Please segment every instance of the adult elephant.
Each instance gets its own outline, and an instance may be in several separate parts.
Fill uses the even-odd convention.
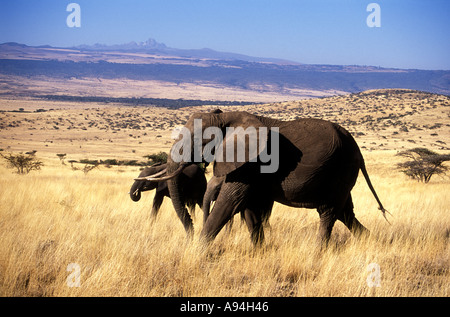
[[[262,222],[264,216],[271,211],[275,201],[288,206],[304,208],[316,208],[320,217],[320,223],[318,237],[319,241],[328,243],[335,220],[341,220],[354,235],[368,231],[354,216],[351,193],[360,169],[384,216],[386,211],[378,198],[367,173],[362,155],[353,137],[342,127],[334,123],[317,119],[299,119],[292,121],[281,121],[244,112],[222,112],[212,113],[194,113],[185,125],[185,130],[191,133],[180,135],[172,148],[168,163],[167,172],[168,186],[175,209],[181,218],[190,221],[181,203],[182,189],[180,181],[180,173],[192,160],[199,159],[198,148],[200,143],[204,160],[206,153],[214,153],[206,151],[214,139],[210,127],[223,133],[221,145],[215,149],[214,176],[225,177],[215,204],[201,232],[201,237],[207,241],[212,241],[223,227],[235,213],[243,211],[254,244],[262,243],[264,236]],[[191,149],[183,148],[181,152],[179,144],[187,135],[191,135]],[[268,151],[272,152],[275,169],[265,169]],[[223,153],[231,148],[235,148],[234,158],[232,153],[224,159]],[[236,150],[245,148],[245,158],[240,157]],[[253,142],[263,146],[256,151],[256,159]],[[255,129],[252,138],[245,132]],[[183,152],[182,158],[174,154]],[[241,133],[229,134],[240,129]],[[234,142],[234,147],[230,147],[230,142]],[[201,142],[198,135],[202,136]]]
[[[141,192],[156,189],[151,213],[151,217],[154,221],[157,215],[164,198],[165,197],[171,198],[170,191],[169,193],[167,182],[164,178],[167,171],[167,164],[158,163],[148,167],[146,167],[135,180],[130,190],[130,196],[132,200],[136,202],[140,200],[141,196]],[[191,214],[194,214],[196,203],[201,209],[203,205],[203,197],[206,190],[207,182],[202,168],[195,164],[193,164],[185,168],[179,176],[179,189],[180,195],[177,197],[182,197],[181,204],[188,207]],[[189,234],[193,233],[193,228],[189,226],[185,226],[185,230]],[[184,225],[185,223],[184,219],[181,219]]]

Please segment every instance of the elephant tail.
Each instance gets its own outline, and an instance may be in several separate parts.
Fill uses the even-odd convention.
[[[382,212],[383,216],[388,223],[390,224],[386,216],[386,212],[387,213],[391,215],[383,206],[371,182],[365,166],[364,160],[363,158],[360,168],[361,170],[367,183],[369,188],[374,196],[379,206],[379,210]]]

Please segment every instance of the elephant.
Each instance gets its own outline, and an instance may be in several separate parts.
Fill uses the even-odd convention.
[[[167,168],[167,164],[157,163],[149,167],[146,167],[135,180],[130,190],[130,196],[132,200],[136,202],[140,200],[141,196],[141,192],[156,189],[151,214],[151,218],[152,220],[156,219],[158,212],[165,196],[171,198],[168,188],[166,180],[152,180],[152,177],[156,176],[165,175]],[[182,205],[187,205],[191,214],[194,214],[196,203],[201,209],[203,205],[203,197],[206,190],[207,183],[204,171],[202,168],[195,164],[193,164],[185,168],[179,176],[180,180],[180,189],[183,193]],[[185,228],[188,233],[190,228]]]
[[[319,243],[327,245],[335,222],[339,220],[356,236],[369,232],[355,217],[351,191],[355,185],[360,169],[384,217],[387,211],[383,206],[373,187],[366,169],[364,160],[356,141],[347,130],[333,122],[311,118],[302,118],[290,121],[283,121],[242,111],[223,112],[216,111],[212,113],[193,113],[183,128],[189,133],[180,134],[172,147],[168,160],[166,180],[175,210],[186,227],[192,227],[192,221],[182,203],[183,191],[180,175],[186,167],[198,160],[209,161],[213,153],[213,169],[215,177],[225,177],[214,206],[200,234],[200,239],[208,244],[213,241],[225,224],[238,212],[243,212],[254,245],[261,245],[264,239],[263,220],[271,211],[275,202],[291,207],[316,209],[320,219],[317,239]],[[267,170],[269,150],[273,156]],[[214,140],[218,145],[211,151],[211,144]],[[187,140],[185,147],[180,150],[180,143]],[[255,144],[260,144],[260,149],[254,150]],[[239,158],[239,148],[245,155]],[[230,133],[239,129],[242,133]],[[245,133],[253,129],[254,134]],[[200,159],[198,149],[202,150]],[[222,132],[222,138],[217,135]]]
[[[211,203],[214,201],[216,201],[223,183],[225,180],[225,176],[220,177],[212,176],[210,180],[208,181],[206,191],[203,200],[203,216],[204,214],[203,222],[204,226],[210,213]],[[270,212],[263,214],[263,218],[262,220],[263,224],[269,227],[268,220],[270,216]],[[233,218],[231,218],[227,225],[229,231],[230,231],[233,223]],[[245,221],[245,211],[241,213],[241,220]]]

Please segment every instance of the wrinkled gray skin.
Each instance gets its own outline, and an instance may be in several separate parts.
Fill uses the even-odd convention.
[[[216,201],[223,183],[225,181],[225,177],[218,177],[214,176],[208,181],[207,186],[203,200],[203,213],[204,217],[203,220],[203,224],[205,224],[209,215],[210,211],[211,203],[215,201]]]
[[[180,189],[183,193],[184,198],[182,204],[187,205],[191,213],[194,214],[196,204],[202,209],[203,199],[207,183],[203,169],[194,164],[185,168],[179,176],[180,182]],[[151,215],[153,221],[156,217],[165,196],[171,198],[166,181],[135,181],[130,190],[130,196],[132,200],[136,202],[140,200],[142,192],[156,189]],[[167,164],[160,164],[158,163],[150,167],[146,167],[140,174],[139,177],[144,177],[158,173],[167,167]]]
[[[385,210],[378,198],[367,173],[362,155],[357,144],[348,131],[334,123],[317,119],[299,119],[292,121],[282,121],[260,116],[256,116],[246,112],[230,112],[194,113],[185,125],[194,137],[194,119],[202,119],[202,132],[208,127],[217,127],[226,132],[227,127],[241,128],[255,127],[258,131],[262,127],[277,127],[279,131],[279,169],[274,173],[261,174],[261,162],[236,162],[214,162],[214,176],[225,178],[214,206],[201,232],[201,240],[211,242],[235,213],[244,211],[244,217],[254,244],[259,245],[264,240],[263,219],[271,211],[275,201],[291,207],[317,209],[320,219],[318,242],[326,245],[329,240],[334,223],[339,219],[356,236],[369,231],[355,218],[351,193],[360,169],[384,216]],[[186,226],[192,225],[192,221],[182,203],[183,192],[179,176],[168,179],[168,187],[175,210]],[[167,175],[176,175],[175,171],[184,166],[186,162],[174,162],[169,154]],[[223,143],[236,141],[224,135]],[[203,139],[201,143],[203,147],[211,141]],[[266,146],[271,148],[269,135]],[[245,149],[248,153],[248,143]]]
[[[216,201],[223,183],[224,183],[226,177],[220,177],[212,176],[208,182],[205,194],[203,200],[203,214],[204,216],[203,221],[203,225],[205,225],[210,212],[212,202]],[[268,220],[270,216],[270,211],[262,215],[265,217],[262,219],[264,225],[269,227]],[[233,223],[233,216],[227,224],[228,231],[230,231]],[[245,222],[245,212],[241,212],[241,219]]]

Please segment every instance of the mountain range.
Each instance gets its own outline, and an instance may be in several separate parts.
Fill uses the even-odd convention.
[[[298,99],[315,96],[324,96],[359,92],[371,89],[394,88],[403,88],[441,94],[450,95],[450,71],[384,68],[372,66],[352,65],[319,65],[303,64],[279,59],[255,57],[234,53],[220,52],[209,49],[183,49],[171,48],[152,39],[142,42],[133,42],[117,45],[83,45],[72,47],[32,46],[15,43],[0,43],[0,79],[12,76],[30,78],[51,78],[60,80],[79,79],[85,80],[90,78],[102,80],[126,79],[134,82],[155,82],[173,85],[186,85],[202,87],[219,87],[223,89],[244,91],[259,94],[275,93],[290,99]],[[220,95],[214,98],[220,101]],[[2,90],[3,95],[9,91]]]
[[[250,62],[263,62],[281,64],[286,64],[297,65],[298,63],[281,59],[256,57],[235,53],[217,51],[208,48],[196,49],[184,49],[172,48],[151,38],[142,42],[132,41],[128,43],[115,45],[96,44],[92,45],[79,45],[72,48],[88,51],[104,51],[106,52],[111,51],[135,53],[142,53],[157,54],[165,56],[176,56],[188,58],[215,59],[213,60],[238,60]]]

